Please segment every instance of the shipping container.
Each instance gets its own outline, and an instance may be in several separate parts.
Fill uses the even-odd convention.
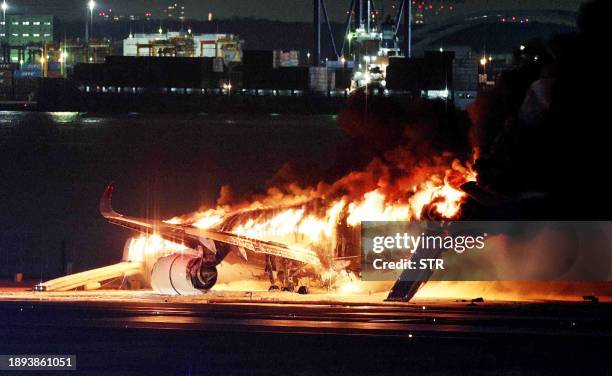
[[[321,93],[326,93],[330,90],[334,90],[336,86],[335,83],[335,71],[326,67],[310,67],[309,74],[309,78],[310,90],[314,92]]]

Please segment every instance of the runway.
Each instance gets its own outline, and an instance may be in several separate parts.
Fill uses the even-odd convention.
[[[46,353],[77,354],[77,369],[84,374],[132,374],[135,369],[162,374],[326,374],[345,372],[356,374],[422,374],[426,373],[517,374],[517,370],[532,370],[534,374],[604,374],[612,369],[609,353],[612,343],[612,304],[542,302],[534,303],[447,301],[419,301],[408,304],[396,304],[319,301],[282,301],[250,301],[234,298],[192,301],[155,296],[127,299],[96,300],[93,294],[86,300],[76,294],[74,301],[41,298],[37,300],[7,299],[5,294],[0,303],[1,335],[0,353]]]

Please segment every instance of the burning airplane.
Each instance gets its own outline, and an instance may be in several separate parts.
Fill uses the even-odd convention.
[[[271,183],[263,194],[245,195],[235,198],[229,187],[222,187],[216,206],[162,221],[130,217],[119,214],[111,206],[112,184],[107,188],[100,202],[100,212],[110,223],[131,229],[140,235],[126,241],[123,262],[110,269],[88,271],[46,282],[35,287],[39,290],[65,290],[80,287],[95,288],[103,282],[105,273],[111,277],[141,275],[146,285],[163,294],[196,294],[210,290],[217,282],[219,269],[226,265],[245,264],[257,270],[251,277],[270,282],[270,289],[307,292],[311,286],[341,291],[344,285],[360,277],[360,225],[362,221],[458,220],[461,215],[461,207],[468,195],[461,189],[466,183],[477,179],[471,167],[473,153],[465,138],[438,140],[440,133],[432,126],[436,121],[403,122],[404,115],[398,113],[386,102],[368,101],[368,106],[376,106],[377,110],[364,113],[365,93],[357,92],[352,97],[348,107],[339,114],[338,122],[353,142],[351,150],[364,151],[358,165],[343,166],[336,169],[340,174],[334,176],[330,182],[304,183],[292,177]],[[400,294],[402,300],[408,300],[411,294]],[[407,290],[416,292],[420,283]]]
[[[456,218],[465,195],[458,186],[474,178],[472,170],[455,159],[442,175],[433,175],[424,181],[395,196],[388,195],[384,186],[360,193],[359,197],[352,197],[356,192],[348,192],[344,186],[349,182],[354,187],[367,176],[348,176],[332,185],[279,197],[280,193],[271,191],[265,198],[234,207],[226,205],[162,221],[125,216],[112,209],[111,200],[114,184],[109,184],[100,201],[100,213],[111,223],[138,232],[140,236],[127,240],[122,263],[51,280],[34,287],[39,291],[59,291],[77,288],[98,288],[103,281],[123,276],[140,275],[157,293],[173,295],[191,295],[209,291],[217,281],[217,267],[223,262],[229,263],[241,260],[261,271],[261,276],[270,280],[270,290],[279,289],[307,293],[312,280],[329,287],[339,274],[359,276],[360,222],[367,220],[417,220],[424,216],[445,219]]]

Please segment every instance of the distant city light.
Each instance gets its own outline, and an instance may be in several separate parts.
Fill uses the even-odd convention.
[[[6,11],[8,8],[8,3],[7,5],[6,1],[3,1],[0,7],[1,7],[2,11],[5,12],[6,12]]]
[[[487,62],[487,60],[486,56],[484,56],[480,59],[480,63],[482,66],[486,66]]]
[[[213,13],[209,11],[208,14],[208,21],[211,22],[213,18]]]
[[[95,9],[95,2],[94,0],[90,0],[88,4],[88,8],[91,12],[92,11]]]
[[[520,45],[520,50],[523,51],[525,50],[525,46],[524,45]]]

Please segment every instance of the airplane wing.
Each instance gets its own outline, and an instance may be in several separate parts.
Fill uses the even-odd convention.
[[[100,201],[100,213],[111,223],[145,234],[156,234],[167,240],[184,244],[189,247],[195,249],[201,246],[211,251],[216,252],[213,241],[221,242],[257,253],[268,254],[309,264],[315,267],[321,266],[320,260],[316,253],[309,249],[299,248],[280,243],[260,240],[239,235],[229,232],[210,229],[199,229],[192,226],[169,224],[162,221],[125,216],[115,211],[112,207],[111,201],[114,184],[110,183],[106,189]]]

